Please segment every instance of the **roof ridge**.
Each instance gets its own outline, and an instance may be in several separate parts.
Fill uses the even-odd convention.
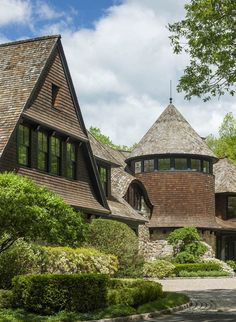
[[[0,47],[2,47],[18,44],[30,42],[32,42],[44,40],[56,38],[60,39],[61,37],[61,35],[59,34],[55,35],[51,35],[38,37],[25,39],[9,42],[0,44]]]

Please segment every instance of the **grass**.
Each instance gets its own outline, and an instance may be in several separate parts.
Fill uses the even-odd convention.
[[[152,302],[144,304],[135,309],[135,308],[129,306],[123,305],[115,305],[105,308],[105,309],[87,313],[80,313],[68,312],[62,311],[55,315],[51,316],[42,316],[30,313],[25,311],[21,309],[14,309],[10,307],[10,303],[9,299],[10,291],[0,290],[0,322],[73,322],[87,320],[100,319],[114,317],[125,316],[142,313],[157,311],[169,308],[183,304],[188,302],[189,300],[187,296],[183,294],[177,293],[164,293],[164,296],[162,298]]]

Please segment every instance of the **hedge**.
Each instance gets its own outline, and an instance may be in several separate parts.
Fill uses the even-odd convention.
[[[54,273],[65,274],[70,273],[74,274],[83,273],[94,273],[107,274],[112,276],[117,272],[118,268],[118,261],[116,256],[108,254],[105,254],[93,248],[80,248],[74,249],[67,247],[42,247],[42,261],[41,265],[42,269],[42,273]]]
[[[162,285],[158,283],[150,281],[139,280],[125,279],[111,279],[109,284],[108,297],[108,301],[109,305],[117,305],[122,304],[131,306],[136,307],[140,305],[148,302],[153,301],[163,296]]]
[[[193,263],[189,264],[175,264],[175,271],[174,271],[177,276],[179,276],[179,273],[182,271],[191,272],[208,271],[222,271],[222,270],[219,264],[215,263]]]
[[[107,304],[107,292],[108,278],[106,275],[90,274],[85,274],[81,275],[75,274],[66,275],[52,274],[43,274],[39,275],[17,276],[13,279],[13,302],[16,307],[20,307],[33,312],[43,314],[52,314],[61,310],[85,312],[105,307]]]
[[[174,273],[175,267],[173,264],[165,260],[154,260],[156,261],[146,262],[144,265],[143,270],[143,274],[145,277],[162,278],[171,276]]]
[[[225,276],[229,276],[229,273],[222,271],[180,271],[179,273],[179,277],[214,277]]]

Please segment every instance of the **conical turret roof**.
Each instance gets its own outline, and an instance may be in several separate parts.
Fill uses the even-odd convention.
[[[174,105],[170,104],[167,107],[149,130],[144,136],[138,144],[136,148],[130,154],[128,159],[132,159],[136,157],[141,156],[159,154],[186,154],[207,156],[209,157],[216,158],[214,154],[204,141],[196,132],[177,109]]]

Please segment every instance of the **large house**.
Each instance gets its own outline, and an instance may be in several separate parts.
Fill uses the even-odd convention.
[[[49,36],[4,44],[0,45],[0,171],[14,171],[22,175],[29,176],[38,183],[61,195],[68,204],[85,213],[88,219],[100,217],[117,220],[127,223],[139,236],[141,249],[147,258],[166,254],[170,251],[165,239],[174,228],[190,225],[197,227],[203,238],[215,250],[217,258],[228,259],[236,259],[236,167],[225,158],[219,160],[174,106],[170,104],[144,136],[132,152],[116,151],[102,144],[86,131],[81,113],[59,36]]]

